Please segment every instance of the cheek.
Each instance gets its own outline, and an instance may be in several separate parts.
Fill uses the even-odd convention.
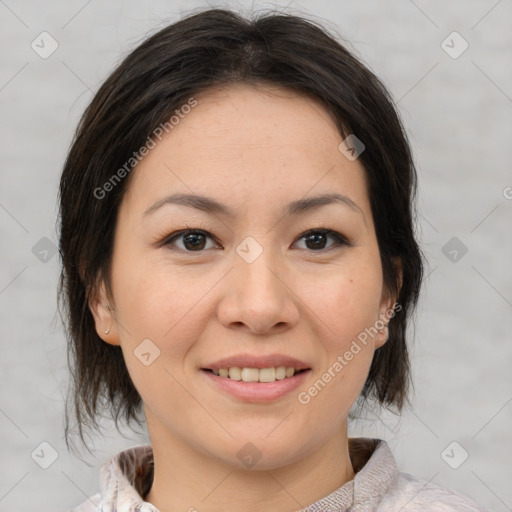
[[[341,425],[361,391],[367,378],[374,352],[372,338],[375,334],[371,329],[375,322],[375,318],[378,313],[380,287],[373,285],[368,273],[360,275],[339,276],[324,283],[321,289],[323,293],[315,293],[308,299],[319,319],[316,323],[319,330],[316,335],[322,342],[322,348],[325,355],[317,372],[316,377],[298,398],[300,404],[314,408],[315,412],[311,417],[321,417],[330,418],[331,426],[322,425],[326,436],[333,425]],[[320,428],[312,424],[311,428]],[[306,417],[305,422],[311,421]]]
[[[199,300],[205,293],[205,285],[190,279],[190,275],[170,270],[170,266],[142,257],[138,259],[134,256],[116,261],[113,276],[113,286],[116,293],[116,306],[119,322],[124,326],[119,329],[124,359],[131,378],[144,403],[154,410],[159,410],[163,403],[171,405],[173,409],[184,409],[190,406],[189,399],[179,383],[184,381],[183,364],[194,340],[198,338],[203,328],[201,323],[207,316],[203,303]]]
[[[318,325],[324,326],[324,339],[328,340],[329,350],[343,350],[347,343],[366,329],[374,325],[378,317],[382,290],[382,275],[379,263],[354,257],[352,261],[338,267],[336,271],[324,276],[314,287],[308,288],[307,304],[321,321]]]
[[[318,406],[328,412],[334,403],[339,405],[337,409],[340,421],[359,394],[366,380],[374,353],[373,338],[377,333],[374,327],[379,314],[379,308],[382,289],[382,278],[379,261],[364,256],[351,259],[341,268],[320,280],[317,286],[308,289],[307,303],[318,319],[315,323],[319,331],[315,334],[322,342],[325,355],[314,387],[305,391],[310,398],[318,401]]]
[[[209,310],[208,294],[223,276],[213,272],[207,274],[198,268],[197,271],[184,270],[171,265],[163,258],[152,258],[147,254],[132,254],[128,258],[114,260],[113,282],[118,320],[127,328],[120,331],[122,344],[133,349],[145,339],[151,339],[161,350],[161,360],[166,359],[172,353],[173,360],[183,358],[186,352],[190,348],[191,340],[198,339],[211,314]]]

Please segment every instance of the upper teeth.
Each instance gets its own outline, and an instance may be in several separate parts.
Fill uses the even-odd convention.
[[[239,381],[241,380],[245,382],[273,382],[276,380],[281,380],[287,377],[292,377],[297,371],[292,367],[278,366],[280,367],[272,367],[260,369],[256,368],[240,368],[238,367],[224,368],[217,370],[211,370],[216,375],[217,375]]]

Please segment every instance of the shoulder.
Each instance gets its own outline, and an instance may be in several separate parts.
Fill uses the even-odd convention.
[[[97,512],[102,509],[100,507],[101,501],[101,493],[98,493],[90,497],[80,504],[68,512]]]
[[[488,510],[478,505],[468,497],[454,490],[442,487],[410,474],[406,473],[400,473],[378,506],[377,512],[388,512],[392,510],[403,510],[403,512],[426,512],[430,511],[443,512],[489,512]]]

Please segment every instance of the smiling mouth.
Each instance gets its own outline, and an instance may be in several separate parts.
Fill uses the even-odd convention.
[[[288,379],[298,374],[308,371],[310,369],[305,369],[297,370],[292,367],[278,366],[280,367],[259,368],[242,368],[236,367],[226,368],[222,368],[218,370],[214,370],[205,368],[202,370],[213,374],[222,378],[226,378],[231,380],[252,383],[258,382],[263,383],[270,383],[275,381]]]

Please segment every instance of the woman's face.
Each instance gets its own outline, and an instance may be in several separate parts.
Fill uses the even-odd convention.
[[[230,465],[240,466],[245,452],[260,459],[258,468],[276,468],[314,453],[346,428],[346,415],[364,385],[375,349],[384,343],[388,332],[375,334],[374,324],[388,313],[394,300],[385,297],[379,251],[362,167],[358,160],[348,160],[338,148],[342,139],[331,117],[320,104],[289,91],[275,88],[263,90],[245,85],[220,89],[196,96],[197,105],[145,156],[134,172],[118,213],[112,264],[113,302],[109,311],[102,307],[107,301],[103,293],[100,304],[93,307],[98,334],[107,342],[121,346],[129,373],[144,403],[149,432],[179,442]],[[282,366],[306,370],[283,379]],[[234,368],[226,378],[220,368]],[[336,195],[342,199],[311,200]],[[267,368],[262,372],[235,368]],[[181,194],[183,201],[165,200]],[[206,197],[213,205],[194,196]]]

